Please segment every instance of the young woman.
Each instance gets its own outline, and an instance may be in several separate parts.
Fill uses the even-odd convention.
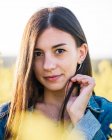
[[[23,37],[21,46],[20,55],[18,61],[14,90],[14,97],[10,103],[6,103],[0,107],[0,140],[13,138],[12,130],[13,132],[13,126],[17,125],[17,130],[19,130],[20,125],[20,121],[22,117],[22,112],[27,111],[32,108],[40,111],[47,117],[53,120],[58,121],[62,121],[69,120],[72,125],[81,131],[84,135],[86,140],[106,140],[112,135],[112,131],[109,127],[110,123],[112,123],[112,103],[101,97],[96,96],[93,90],[95,85],[95,81],[92,77],[92,71],[88,48],[87,41],[83,31],[79,22],[73,13],[68,9],[64,7],[56,7],[52,8],[45,8],[35,13],[29,20],[26,26]],[[17,135],[13,137],[16,139]]]

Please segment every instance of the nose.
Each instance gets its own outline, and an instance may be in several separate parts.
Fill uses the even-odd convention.
[[[43,66],[44,70],[50,71],[56,68],[56,62],[55,58],[50,55],[46,55],[45,57]]]

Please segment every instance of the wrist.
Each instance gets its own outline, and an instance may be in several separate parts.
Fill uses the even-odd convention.
[[[71,116],[71,120],[74,126],[77,124],[75,123],[77,123],[83,118],[84,114],[85,113],[79,112],[78,111],[75,115],[74,114],[72,118]]]

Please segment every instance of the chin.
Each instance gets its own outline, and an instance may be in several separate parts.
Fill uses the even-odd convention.
[[[48,90],[57,91],[62,90],[66,87],[64,86],[62,86],[58,85],[60,86],[45,86],[45,88],[47,88]]]

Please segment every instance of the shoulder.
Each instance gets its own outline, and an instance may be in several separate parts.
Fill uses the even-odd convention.
[[[100,109],[102,110],[105,110],[103,112],[107,113],[108,112],[108,113],[112,113],[112,102],[103,97],[100,97],[100,96],[94,96],[94,98]],[[108,111],[109,111],[109,112]]]
[[[0,107],[0,140],[3,140],[4,138],[5,130],[8,117],[9,113],[10,104],[8,101],[7,103],[1,104]]]
[[[5,116],[9,114],[10,102],[7,102],[0,105],[0,120],[5,117]]]
[[[103,123],[104,121],[109,122],[109,120],[112,124],[112,102],[103,97],[98,96],[94,96],[95,102],[96,102],[98,106],[101,111],[99,117],[99,121]]]
[[[4,124],[5,124],[7,120],[9,114],[10,102],[7,102],[0,105],[0,129],[3,125]]]
[[[112,102],[103,97],[98,96],[94,96],[94,98],[99,107],[102,111],[99,115],[98,119],[101,124],[101,128],[105,134],[106,135],[108,136],[112,136],[112,129],[110,128],[110,124],[112,124]]]

